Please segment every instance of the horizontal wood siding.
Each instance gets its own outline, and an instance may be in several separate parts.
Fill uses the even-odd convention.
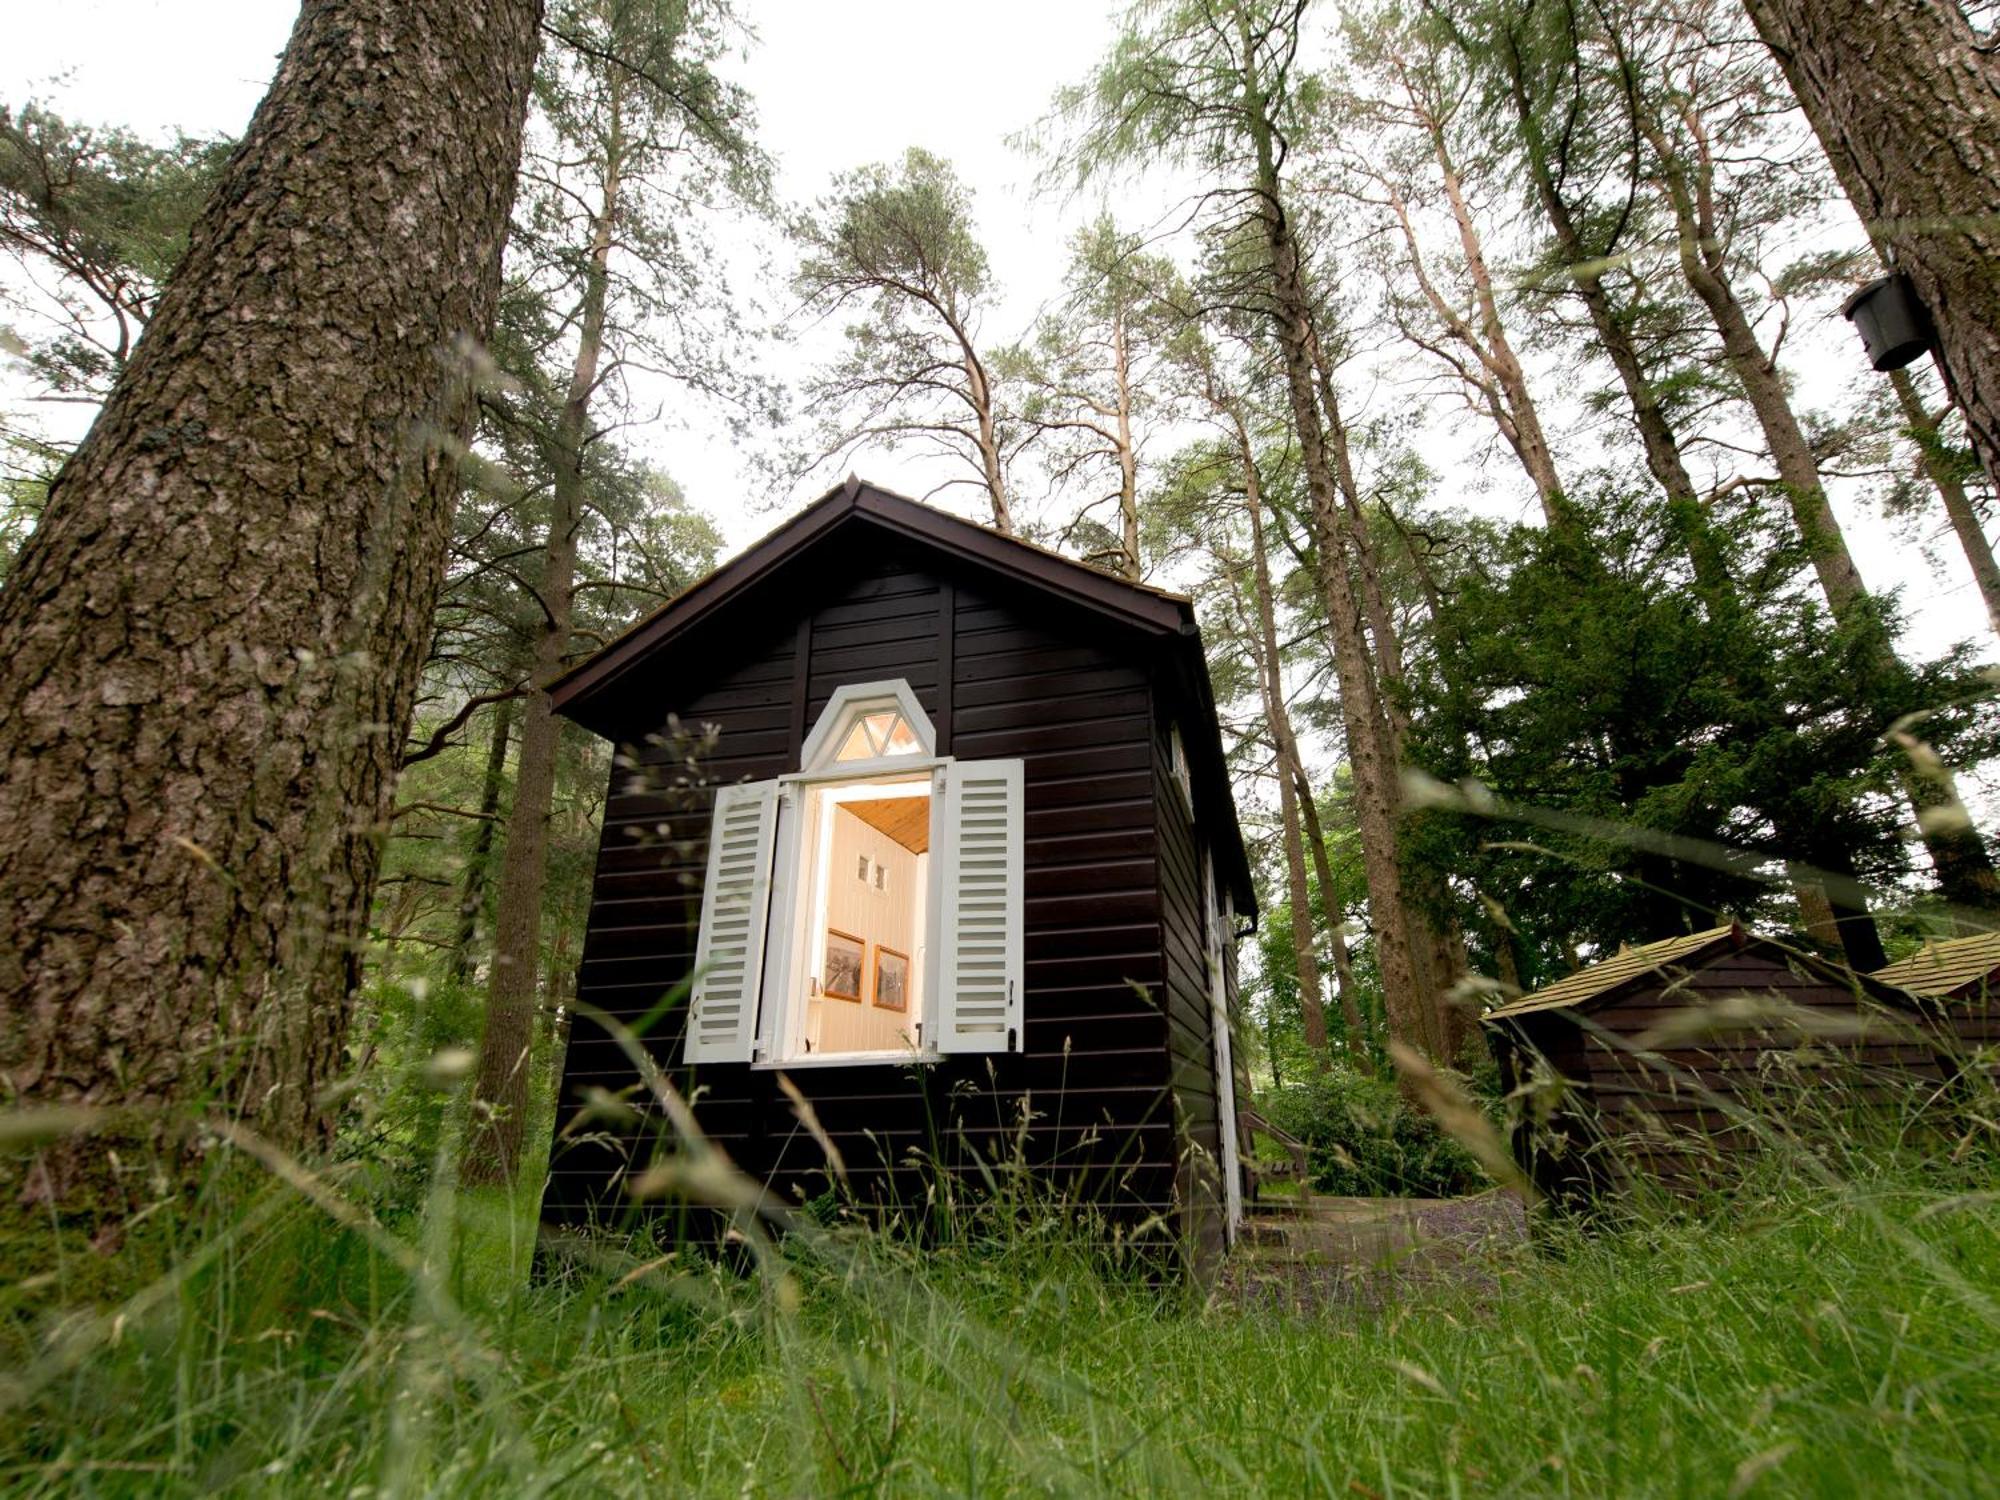
[[[1575,1108],[1560,1127],[1572,1138],[1569,1150],[1609,1151],[1608,1167],[1675,1182],[1699,1177],[1704,1159],[1756,1144],[1758,1137],[1738,1116],[1797,1105],[1832,1111],[1896,1102],[1914,1086],[1933,1087],[1944,1075],[1937,1043],[1917,1016],[1883,1009],[1832,980],[1753,949],[1723,954],[1698,970],[1634,985],[1588,1012],[1588,1026],[1572,1011],[1557,1009],[1516,1017],[1511,1027],[1571,1085]],[[1816,1031],[1780,1025],[1724,1027],[1721,1008],[1742,997],[1776,998],[1822,1020]],[[1647,1059],[1633,1055],[1640,1040],[1659,1027],[1681,1025],[1710,1007],[1716,1020],[1703,1034],[1656,1034]],[[1508,1069],[1508,1084],[1517,1083],[1517,1063]]]
[[[1175,1128],[1168,1076],[1149,667],[1139,643],[1057,601],[1000,587],[963,566],[902,543],[867,550],[831,545],[811,554],[812,572],[773,583],[759,609],[737,608],[732,631],[680,652],[657,678],[651,723],[715,724],[720,737],[705,765],[714,780],[764,779],[797,769],[800,739],[843,683],[905,677],[951,752],[961,759],[1020,758],[1025,762],[1025,1027],[1021,1054],[947,1059],[933,1067],[858,1066],[802,1068],[792,1072],[867,1201],[923,1202],[930,1160],[964,1173],[985,1162],[1026,1156],[1054,1188],[1114,1203],[1133,1217],[1169,1210],[1174,1198]],[[655,744],[641,752],[641,775],[613,774],[578,997],[619,1017],[638,1017],[685,984],[693,963],[712,791],[639,783],[675,772],[671,748]],[[788,1203],[825,1191],[826,1160],[768,1071],[737,1065],[679,1068],[684,1005],[671,1006],[648,1037],[651,1050],[696,1097],[697,1120],[734,1161]],[[582,1105],[595,1091],[634,1097],[635,1071],[604,1031],[579,1015],[571,1033],[548,1214],[577,1224],[619,1204],[622,1172],[653,1149],[651,1111],[639,1100],[645,1125],[594,1126]],[[769,621],[763,632],[743,629],[744,617]]]
[[[1944,1052],[1954,1070],[1979,1069],[1990,1085],[2000,1085],[2000,973],[1983,977],[1933,1001],[1940,1030],[1945,1037]]]

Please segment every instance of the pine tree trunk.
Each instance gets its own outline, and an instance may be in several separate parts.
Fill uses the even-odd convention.
[[[1435,1033],[1434,1012],[1417,970],[1402,891],[1397,820],[1401,802],[1394,764],[1386,757],[1380,725],[1380,699],[1351,581],[1342,520],[1325,455],[1304,344],[1309,331],[1301,297],[1289,300],[1281,334],[1295,423],[1301,432],[1301,455],[1312,497],[1319,548],[1320,583],[1324,591],[1369,895],[1369,909],[1388,1014],[1395,1037],[1434,1057],[1442,1044]],[[1296,264],[1287,275],[1288,236],[1273,247],[1281,286],[1289,280],[1296,291]]]
[[[1648,467],[1667,499],[1667,512],[1712,616],[1733,616],[1741,605],[1735,581],[1680,449],[1678,439],[1630,329],[1614,303],[1600,269],[1609,251],[1589,249],[1552,175],[1538,117],[1528,97],[1518,55],[1509,50],[1510,91],[1536,193],[1564,261],[1565,273],[1584,305],[1599,346],[1616,370],[1639,433]],[[1793,883],[1800,911],[1814,913],[1807,923],[1823,920],[1827,935],[1854,934],[1863,955],[1880,948],[1865,906],[1843,926],[1836,923],[1826,889],[1801,873]],[[1781,813],[1773,818],[1781,840],[1789,847],[1805,844]]]
[[[990,382],[982,365],[966,341],[963,348],[964,367],[977,425],[977,439],[982,475],[988,491],[994,528],[1002,532],[1012,534],[1011,510],[1006,488]]]
[[[319,1095],[338,1067],[398,751],[411,710],[443,569],[459,452],[471,433],[475,383],[465,347],[491,326],[540,14],[533,0],[465,6],[434,0],[314,0],[302,13],[276,73],[142,339],[90,434],[62,471],[0,602],[0,970],[0,1076],[15,1099],[132,1110],[134,1136],[159,1137],[196,1107],[236,1113],[286,1148],[310,1149],[327,1139]],[[103,1140],[46,1154],[32,1190],[87,1215],[117,1211]]]
[[[1964,412],[1975,453],[2000,483],[2000,55],[1975,33],[1957,0],[1747,0],[1746,9],[1784,71],[1868,232],[1915,285],[1936,326],[1941,365],[1953,402]]]
[[[1253,138],[1271,313],[1282,355],[1288,393],[1320,545],[1320,580],[1325,596],[1369,893],[1369,909],[1392,1036],[1435,1058],[1441,1050],[1434,1013],[1420,989],[1407,933],[1398,852],[1396,767],[1386,763],[1375,724],[1380,711],[1379,697],[1348,569],[1341,517],[1314,386],[1311,309],[1291,225],[1285,211],[1268,106],[1256,77],[1247,14],[1237,13],[1245,78],[1243,114]]]
[[[1566,276],[1583,303],[1599,345],[1617,373],[1639,433],[1648,468],[1667,497],[1669,512],[1690,559],[1698,585],[1713,599],[1733,602],[1736,590],[1732,578],[1655,383],[1647,371],[1630,327],[1615,305],[1602,272],[1611,247],[1589,247],[1553,175],[1539,111],[1535,108],[1510,34],[1507,53],[1509,92],[1535,192],[1560,252]]]
[[[1120,316],[1114,326],[1117,404],[1116,450],[1120,481],[1119,499],[1124,576],[1136,582],[1142,578],[1137,490],[1137,460],[1132,428],[1133,409],[1128,340],[1124,319]]]
[[[552,448],[551,512],[538,591],[544,615],[530,671],[536,689],[523,700],[521,740],[516,775],[515,796],[501,868],[493,957],[473,1104],[474,1127],[466,1137],[460,1180],[473,1184],[511,1183],[519,1163],[530,1094],[549,830],[561,729],[545,687],[564,670],[573,617],[578,540],[584,507],[584,466],[607,321],[610,257],[616,236],[621,194],[617,93],[614,86],[599,209],[592,224],[577,351]]]
[[[1822,588],[1836,619],[1847,620],[1868,595],[1825,491],[1810,443],[1796,416],[1782,374],[1764,349],[1730,279],[1725,250],[1718,233],[1709,188],[1709,168],[1705,147],[1698,144],[1695,162],[1688,163],[1659,125],[1648,122],[1644,128],[1657,156],[1668,201],[1676,219],[1679,260],[1686,281],[1710,315],[1726,359],[1762,431],[1784,493]]]
[[[1905,369],[1891,372],[1890,380],[1908,429],[1920,452],[1925,470],[1937,491],[1988,611],[1990,626],[2000,634],[2000,568],[1962,479],[1950,461],[1935,422],[1929,416],[1913,379]]]
[[[482,779],[478,810],[481,816],[474,829],[462,881],[458,922],[448,968],[449,981],[462,986],[470,978],[473,950],[486,901],[492,853],[510,740],[515,699],[507,698],[495,706],[494,722]]]
[[[1537,491],[1548,525],[1562,525],[1567,515],[1562,483],[1522,366],[1506,332],[1480,236],[1464,193],[1462,178],[1446,144],[1441,127],[1430,124],[1435,158],[1439,164],[1480,316],[1479,332],[1485,359],[1505,401],[1508,419],[1502,430]]]
[[[1313,339],[1313,360],[1336,485],[1343,500],[1350,544],[1356,558],[1356,572],[1379,676],[1380,731],[1388,763],[1400,771],[1411,721],[1400,699],[1407,675],[1401,640],[1386,601],[1376,549],[1370,536],[1352,461],[1350,443],[1322,339]],[[1444,1039],[1445,1057],[1456,1058],[1465,1039],[1465,1017],[1449,998],[1452,985],[1470,969],[1461,933],[1443,928],[1424,907],[1447,908],[1442,883],[1425,880],[1419,888],[1420,901],[1407,901],[1408,934],[1423,1002],[1435,1012],[1437,1034]]]
[[[1565,276],[1584,306],[1599,346],[1619,377],[1651,472],[1666,498],[1668,517],[1687,557],[1712,621],[1732,620],[1742,605],[1735,581],[1705,505],[1686,466],[1675,432],[1628,323],[1604,282],[1604,267],[1616,248],[1615,242],[1588,245],[1554,175],[1542,117],[1531,96],[1514,34],[1508,33],[1505,57],[1509,91],[1529,176],[1562,260]],[[1863,953],[1880,948],[1865,906],[1842,927],[1835,922],[1826,889],[1801,872],[1795,872],[1794,890],[1801,912],[1817,914],[1807,922],[1822,921],[1828,936],[1867,930],[1856,938]],[[1772,818],[1783,845],[1797,851],[1811,841],[1781,811]]]
[[[1280,646],[1264,530],[1261,486],[1247,432],[1238,419],[1236,429],[1252,543],[1254,609],[1257,617],[1257,665],[1267,724],[1274,744],[1283,841],[1291,909],[1292,947],[1306,1042],[1321,1070],[1330,1064],[1322,981],[1317,954],[1305,850],[1293,777],[1299,758],[1283,690]]]
[[[1330,865],[1325,837],[1312,788],[1302,765],[1293,764],[1297,803],[1304,823],[1305,838],[1320,885],[1322,905],[1327,924],[1328,945],[1344,1024],[1348,1034],[1348,1061],[1357,1071],[1371,1075],[1375,1072],[1375,1055],[1368,1022],[1359,1005],[1359,993],[1344,929],[1345,917]]]
[[[1289,758],[1279,753],[1276,770],[1289,897],[1293,956],[1305,1042],[1318,1070],[1327,1071],[1331,1062],[1323,996],[1323,983],[1317,957],[1305,851]]]
[[[1313,362],[1325,424],[1327,447],[1333,462],[1335,483],[1344,503],[1358,580],[1381,685],[1382,722],[1387,752],[1399,764],[1409,725],[1408,717],[1396,695],[1407,679],[1400,638],[1388,608],[1375,550],[1368,531],[1353,464],[1350,443],[1323,343],[1315,334],[1312,346]]]

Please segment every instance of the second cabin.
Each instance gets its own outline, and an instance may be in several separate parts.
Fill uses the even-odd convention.
[[[1241,1185],[1229,1019],[1235,1000],[1234,946],[1257,910],[1191,603],[851,480],[571,672],[551,692],[558,711],[626,749],[609,786],[578,1000],[623,1021],[659,1013],[645,1044],[691,1093],[702,1130],[781,1201],[794,1205],[829,1189],[829,1161],[779,1080],[789,1079],[842,1157],[856,1196],[885,1206],[923,1204],[940,1171],[975,1178],[998,1163],[1023,1163],[1048,1192],[1101,1205],[1125,1225],[1164,1224],[1199,1253],[1219,1246],[1236,1219]],[[623,1211],[628,1183],[660,1143],[633,1065],[613,1036],[580,1012],[568,1043],[547,1214],[571,1226]],[[606,1095],[632,1102],[642,1118],[599,1119]]]
[[[1937,1024],[1948,1039],[1956,1068],[1974,1068],[2000,1083],[2000,933],[1987,932],[1930,942],[1905,959],[1874,972],[1874,980],[1925,999],[1934,1009]]]
[[[1630,948],[1487,1013],[1484,1019],[1508,1095],[1538,1096],[1546,1119],[1524,1122],[1515,1136],[1516,1154],[1543,1190],[1560,1200],[1581,1198],[1643,1180],[1678,1188],[1700,1185],[1723,1154],[1757,1147],[1765,1138],[1762,1113],[1802,1103],[1830,1112],[1906,1097],[1910,1088],[1935,1089],[1952,1067],[1933,1007],[1883,976],[1862,976],[1818,958],[1805,944],[1762,936],[1734,923]]]

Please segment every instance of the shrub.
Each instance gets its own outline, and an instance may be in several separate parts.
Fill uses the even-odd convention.
[[[1433,1119],[1407,1106],[1391,1077],[1367,1075],[1338,1066],[1259,1096],[1258,1108],[1273,1123],[1306,1143],[1315,1190],[1351,1196],[1446,1196],[1480,1190],[1488,1184],[1471,1156],[1440,1130]]]

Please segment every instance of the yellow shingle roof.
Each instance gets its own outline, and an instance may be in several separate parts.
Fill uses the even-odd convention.
[[[1538,1011],[1575,1006],[1631,979],[1658,970],[1720,941],[1739,935],[1734,923],[1630,948],[1487,1013],[1486,1019],[1498,1019]]]
[[[1916,994],[1939,997],[1950,995],[1964,988],[1975,987],[2000,968],[2000,931],[1930,943],[1913,955],[1874,972],[1873,978]]]

